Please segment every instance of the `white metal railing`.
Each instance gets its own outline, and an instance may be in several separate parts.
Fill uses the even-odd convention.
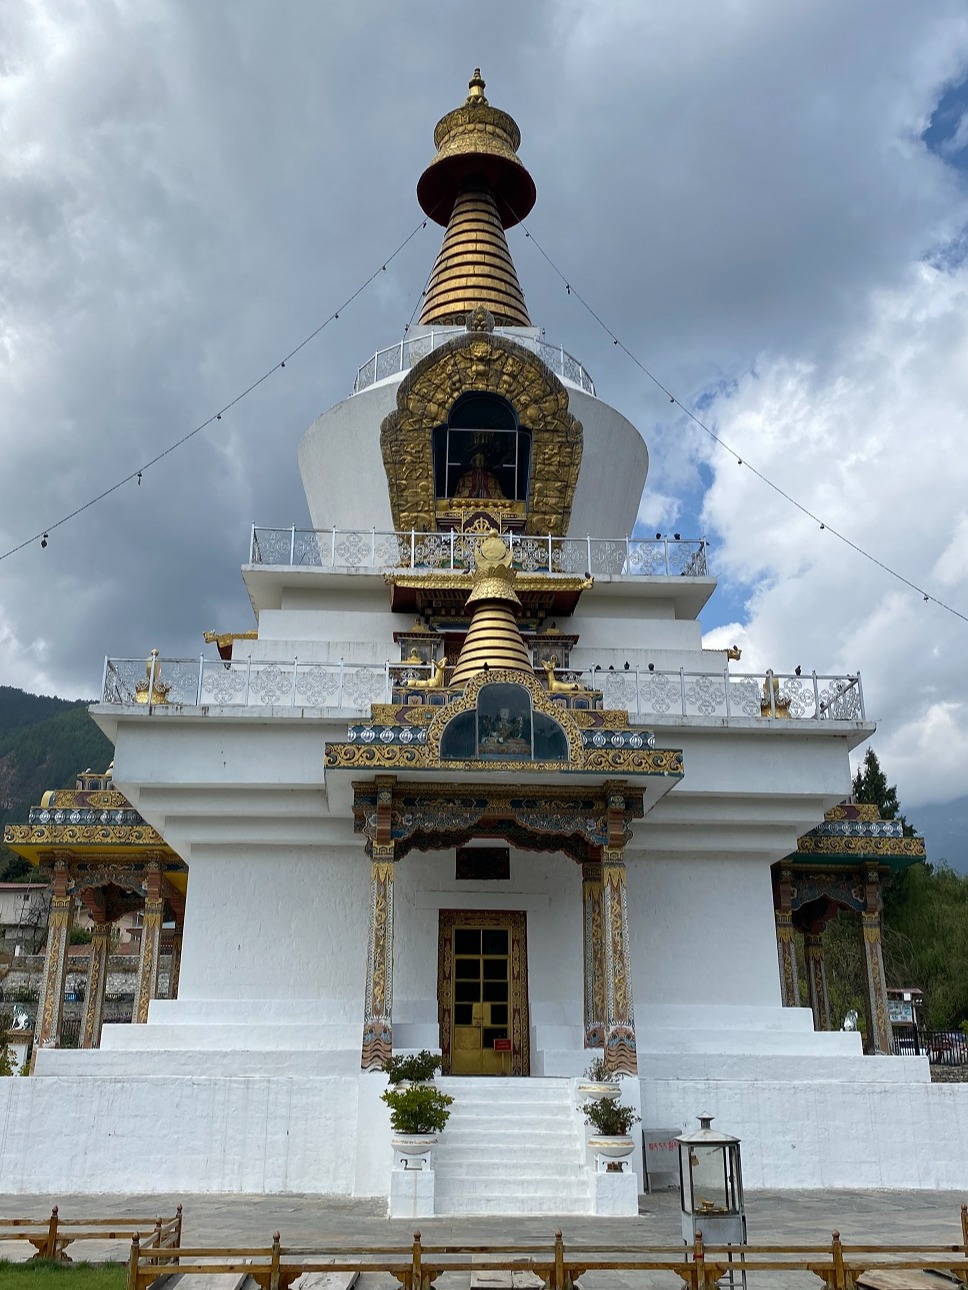
[[[471,568],[480,535],[446,531],[437,532],[360,530],[315,530],[251,527],[250,564],[302,566],[332,569],[396,569],[461,570]],[[515,566],[523,571],[571,574],[708,577],[706,539],[581,538],[507,534]]]
[[[153,655],[147,665],[143,659],[106,659],[101,700],[107,704],[165,710],[178,705],[308,707],[368,713],[371,704],[391,702],[393,686],[408,677],[428,676],[432,668],[426,665],[391,663],[310,662],[251,659],[163,659]],[[860,676],[783,675],[774,673],[743,674],[721,671],[656,670],[638,667],[627,670],[559,670],[560,677],[603,692],[605,708],[626,709],[633,718],[659,724],[663,718],[691,720],[704,718],[843,721],[858,722],[866,720]]]
[[[408,370],[437,347],[458,336],[467,334],[465,327],[451,327],[432,331],[403,339],[395,345],[380,350],[358,369],[353,388],[355,394],[399,372]],[[538,338],[508,333],[508,338],[537,354],[546,365],[561,378],[594,396],[595,392],[594,382],[582,364],[560,346],[556,346]]]

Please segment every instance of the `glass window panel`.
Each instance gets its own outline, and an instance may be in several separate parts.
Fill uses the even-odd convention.
[[[507,962],[506,958],[495,958],[493,959],[485,959],[483,963],[483,975],[486,980],[507,980]]]
[[[508,997],[508,985],[507,981],[489,981],[484,983],[483,988],[482,997],[485,1002],[506,1002]]]
[[[691,1159],[696,1213],[730,1213],[729,1200],[726,1186],[725,1153],[722,1147],[708,1147],[693,1145]]]
[[[456,928],[454,932],[454,954],[473,955],[479,955],[481,951],[481,930],[477,928]]]
[[[475,1003],[480,1002],[481,997],[479,981],[455,981],[454,988],[454,994],[455,1002]]]
[[[505,1004],[491,1004],[490,1009],[490,1019],[493,1024],[497,1026],[506,1026],[508,1021],[508,1006]]]
[[[482,938],[481,944],[485,955],[508,955],[508,930],[504,927],[494,929],[485,929],[480,934]]]
[[[495,1039],[507,1039],[506,1028],[502,1027],[484,1027],[482,1034],[482,1043],[485,1048],[492,1048]]]
[[[478,697],[478,756],[485,759],[498,758],[531,759],[533,754],[531,702],[529,693],[522,685],[494,683],[482,687]]]
[[[448,723],[441,737],[441,758],[449,760],[467,760],[476,758],[476,713],[466,712],[457,716]]]
[[[455,976],[459,979],[470,979],[477,980],[480,976],[480,960],[476,958],[462,959],[458,958],[455,962]]]
[[[461,1026],[470,1026],[473,1022],[473,1004],[456,1004],[454,1008],[454,1024]]]
[[[534,754],[537,760],[568,761],[567,741],[562,727],[551,718],[538,712],[534,717]]]

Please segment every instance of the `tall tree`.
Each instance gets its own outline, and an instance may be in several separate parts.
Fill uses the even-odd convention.
[[[852,782],[852,792],[855,803],[877,805],[881,819],[886,820],[900,819],[905,837],[914,836],[914,828],[907,823],[906,818],[900,811],[896,785],[889,785],[873,748],[869,747],[866,751],[862,767],[858,767]]]

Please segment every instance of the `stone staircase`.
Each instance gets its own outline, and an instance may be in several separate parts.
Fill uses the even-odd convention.
[[[455,1098],[450,1120],[434,1151],[435,1215],[482,1214],[587,1214],[592,1211],[591,1182],[585,1168],[585,1138],[576,1109],[574,1082],[565,1078],[438,1078],[437,1085]]]

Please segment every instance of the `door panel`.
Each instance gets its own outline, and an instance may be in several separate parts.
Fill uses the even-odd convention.
[[[524,915],[516,912],[441,911],[439,991],[438,996],[441,1021],[441,1042],[445,1073],[477,1075],[528,1074],[526,957]],[[494,1052],[495,1040],[511,1040],[512,1052]]]

